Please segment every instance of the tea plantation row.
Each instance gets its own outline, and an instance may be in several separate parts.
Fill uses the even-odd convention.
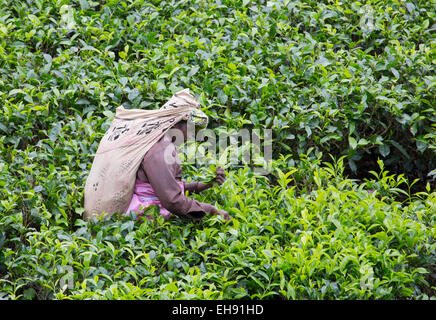
[[[259,298],[292,299],[423,299],[435,297],[435,166],[436,130],[434,59],[434,8],[429,1],[372,1],[367,4],[355,1],[245,1],[41,0],[0,1],[0,286],[0,299],[143,299],[188,298],[213,299]],[[273,160],[269,176],[256,176],[247,168],[229,168],[227,182],[196,198],[219,205],[231,213],[233,222],[225,224],[216,216],[197,223],[174,218],[166,223],[158,218],[148,223],[124,215],[107,221],[83,222],[83,187],[96,150],[117,106],[152,109],[161,106],[174,92],[189,87],[210,117],[212,129],[273,129]],[[184,164],[185,179],[206,177],[206,170]]]
[[[221,217],[210,217],[200,222],[178,219],[163,221],[152,209],[147,213],[155,216],[153,221],[142,221],[129,216],[114,216],[111,220],[86,222],[77,218],[72,229],[67,228],[69,217],[39,209],[37,223],[29,212],[13,208],[2,215],[2,226],[7,228],[2,260],[5,267],[0,282],[1,298],[50,299],[234,299],[238,298],[323,299],[423,299],[434,297],[435,233],[435,193],[416,195],[406,205],[391,199],[404,179],[381,170],[375,193],[368,192],[369,182],[362,184],[342,177],[343,162],[319,164],[319,160],[302,162],[308,164],[284,173],[279,168],[288,164],[279,159],[275,164],[278,181],[273,186],[263,177],[255,177],[246,170],[232,171],[222,190],[210,190],[198,199],[213,201],[230,212],[234,218],[226,225]],[[312,185],[312,191],[300,194],[301,176],[307,185]],[[44,208],[44,194],[37,194],[35,204]]]

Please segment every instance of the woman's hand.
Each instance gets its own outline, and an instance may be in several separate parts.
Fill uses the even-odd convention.
[[[228,212],[223,210],[219,210],[215,208],[211,213],[215,215],[221,215],[223,216],[225,221],[229,221],[231,218]]]
[[[225,170],[218,166],[216,170],[216,175],[212,182],[207,183],[199,182],[197,186],[197,191],[195,192],[199,193],[210,188],[212,188],[214,183],[218,183],[216,184],[221,185],[225,182],[226,178]]]
[[[214,180],[214,182],[218,183],[218,185],[222,185],[225,181],[226,179],[226,175],[224,169],[219,166],[218,166],[216,170],[216,176]]]

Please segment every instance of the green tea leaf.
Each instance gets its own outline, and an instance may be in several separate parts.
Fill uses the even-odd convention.
[[[349,143],[349,144],[352,149],[356,149],[357,145],[357,143],[355,139],[352,137],[350,135],[348,139]]]
[[[385,144],[381,145],[380,145],[378,149],[379,149],[379,153],[384,157],[387,157],[390,153],[390,149],[389,145]]]

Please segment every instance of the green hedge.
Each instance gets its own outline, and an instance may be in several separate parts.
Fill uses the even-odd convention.
[[[367,7],[358,2],[306,1],[74,1],[58,0],[12,1],[0,0],[0,223],[0,298],[232,298],[390,298],[434,298],[435,232],[435,164],[434,11],[429,1],[371,1]],[[83,188],[94,154],[117,106],[159,108],[175,91],[189,87],[211,118],[211,128],[272,128],[274,157],[271,176],[258,177],[247,171],[230,168],[228,180],[222,189],[213,189],[198,199],[214,202],[232,212],[233,224],[225,225],[216,217],[197,223],[180,220],[142,224],[128,217],[90,224],[83,222]],[[205,177],[207,172],[185,164],[185,178]],[[69,268],[73,271],[73,288],[60,286]],[[421,194],[411,193],[415,181],[404,176],[422,178]],[[357,181],[346,178],[350,170],[368,178]]]
[[[372,1],[366,5],[356,2],[304,1],[169,1],[83,1],[17,1],[12,4],[2,0],[0,38],[2,79],[0,85],[3,106],[2,117],[6,120],[0,128],[7,136],[6,141],[22,148],[29,143],[36,143],[54,124],[78,114],[83,117],[92,112],[102,116],[104,110],[112,110],[119,105],[148,108],[162,104],[176,90],[189,86],[194,91],[216,124],[274,129],[275,152],[293,153],[295,159],[312,147],[317,151],[348,156],[350,169],[357,171],[359,160],[369,158],[373,167],[378,156],[398,172],[408,172],[424,180],[435,166],[435,129],[434,46],[431,35],[434,30],[434,11],[430,1]],[[63,5],[70,3],[70,10]]]
[[[215,188],[196,198],[205,201],[216,201],[216,205],[229,211],[234,219],[226,225],[220,216],[209,217],[200,222],[196,222],[175,218],[166,222],[152,209],[146,213],[155,219],[150,221],[128,216],[114,216],[108,221],[89,221],[75,219],[72,231],[68,227],[70,216],[38,209],[38,220],[23,208],[20,212],[12,207],[0,215],[1,224],[6,230],[7,241],[5,245],[3,263],[6,269],[0,281],[0,298],[51,299],[275,299],[424,299],[435,296],[434,272],[436,243],[436,192],[414,195],[406,204],[391,200],[401,183],[405,183],[404,177],[392,175],[382,169],[374,174],[379,176],[363,185],[343,177],[343,158],[333,164],[303,159],[304,166],[287,169],[286,157],[273,163],[278,184],[270,184],[266,178],[255,176],[246,169],[231,171],[228,179],[221,189]],[[41,194],[34,205],[45,206]],[[374,183],[376,192],[368,192]]]

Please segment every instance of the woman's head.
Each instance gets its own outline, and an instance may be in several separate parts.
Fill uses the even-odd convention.
[[[187,142],[188,132],[192,132],[189,130],[197,131],[206,127],[208,123],[208,118],[206,114],[199,109],[194,109],[182,117],[180,121],[174,125],[172,129],[176,130],[171,133],[173,142],[179,139],[183,138],[183,142]],[[176,142],[181,142],[180,140]]]
[[[192,110],[183,117],[182,120],[184,120],[188,122],[193,125],[197,129],[205,128],[207,126],[208,122],[208,117],[204,112],[197,108]]]
[[[187,138],[187,129],[188,125],[187,124],[187,120],[182,120],[177,123],[177,124],[173,126],[173,129],[180,130],[181,134],[183,137],[183,141],[186,142]],[[173,135],[172,137],[173,143],[177,138],[177,136]],[[177,135],[177,130],[176,133]]]

